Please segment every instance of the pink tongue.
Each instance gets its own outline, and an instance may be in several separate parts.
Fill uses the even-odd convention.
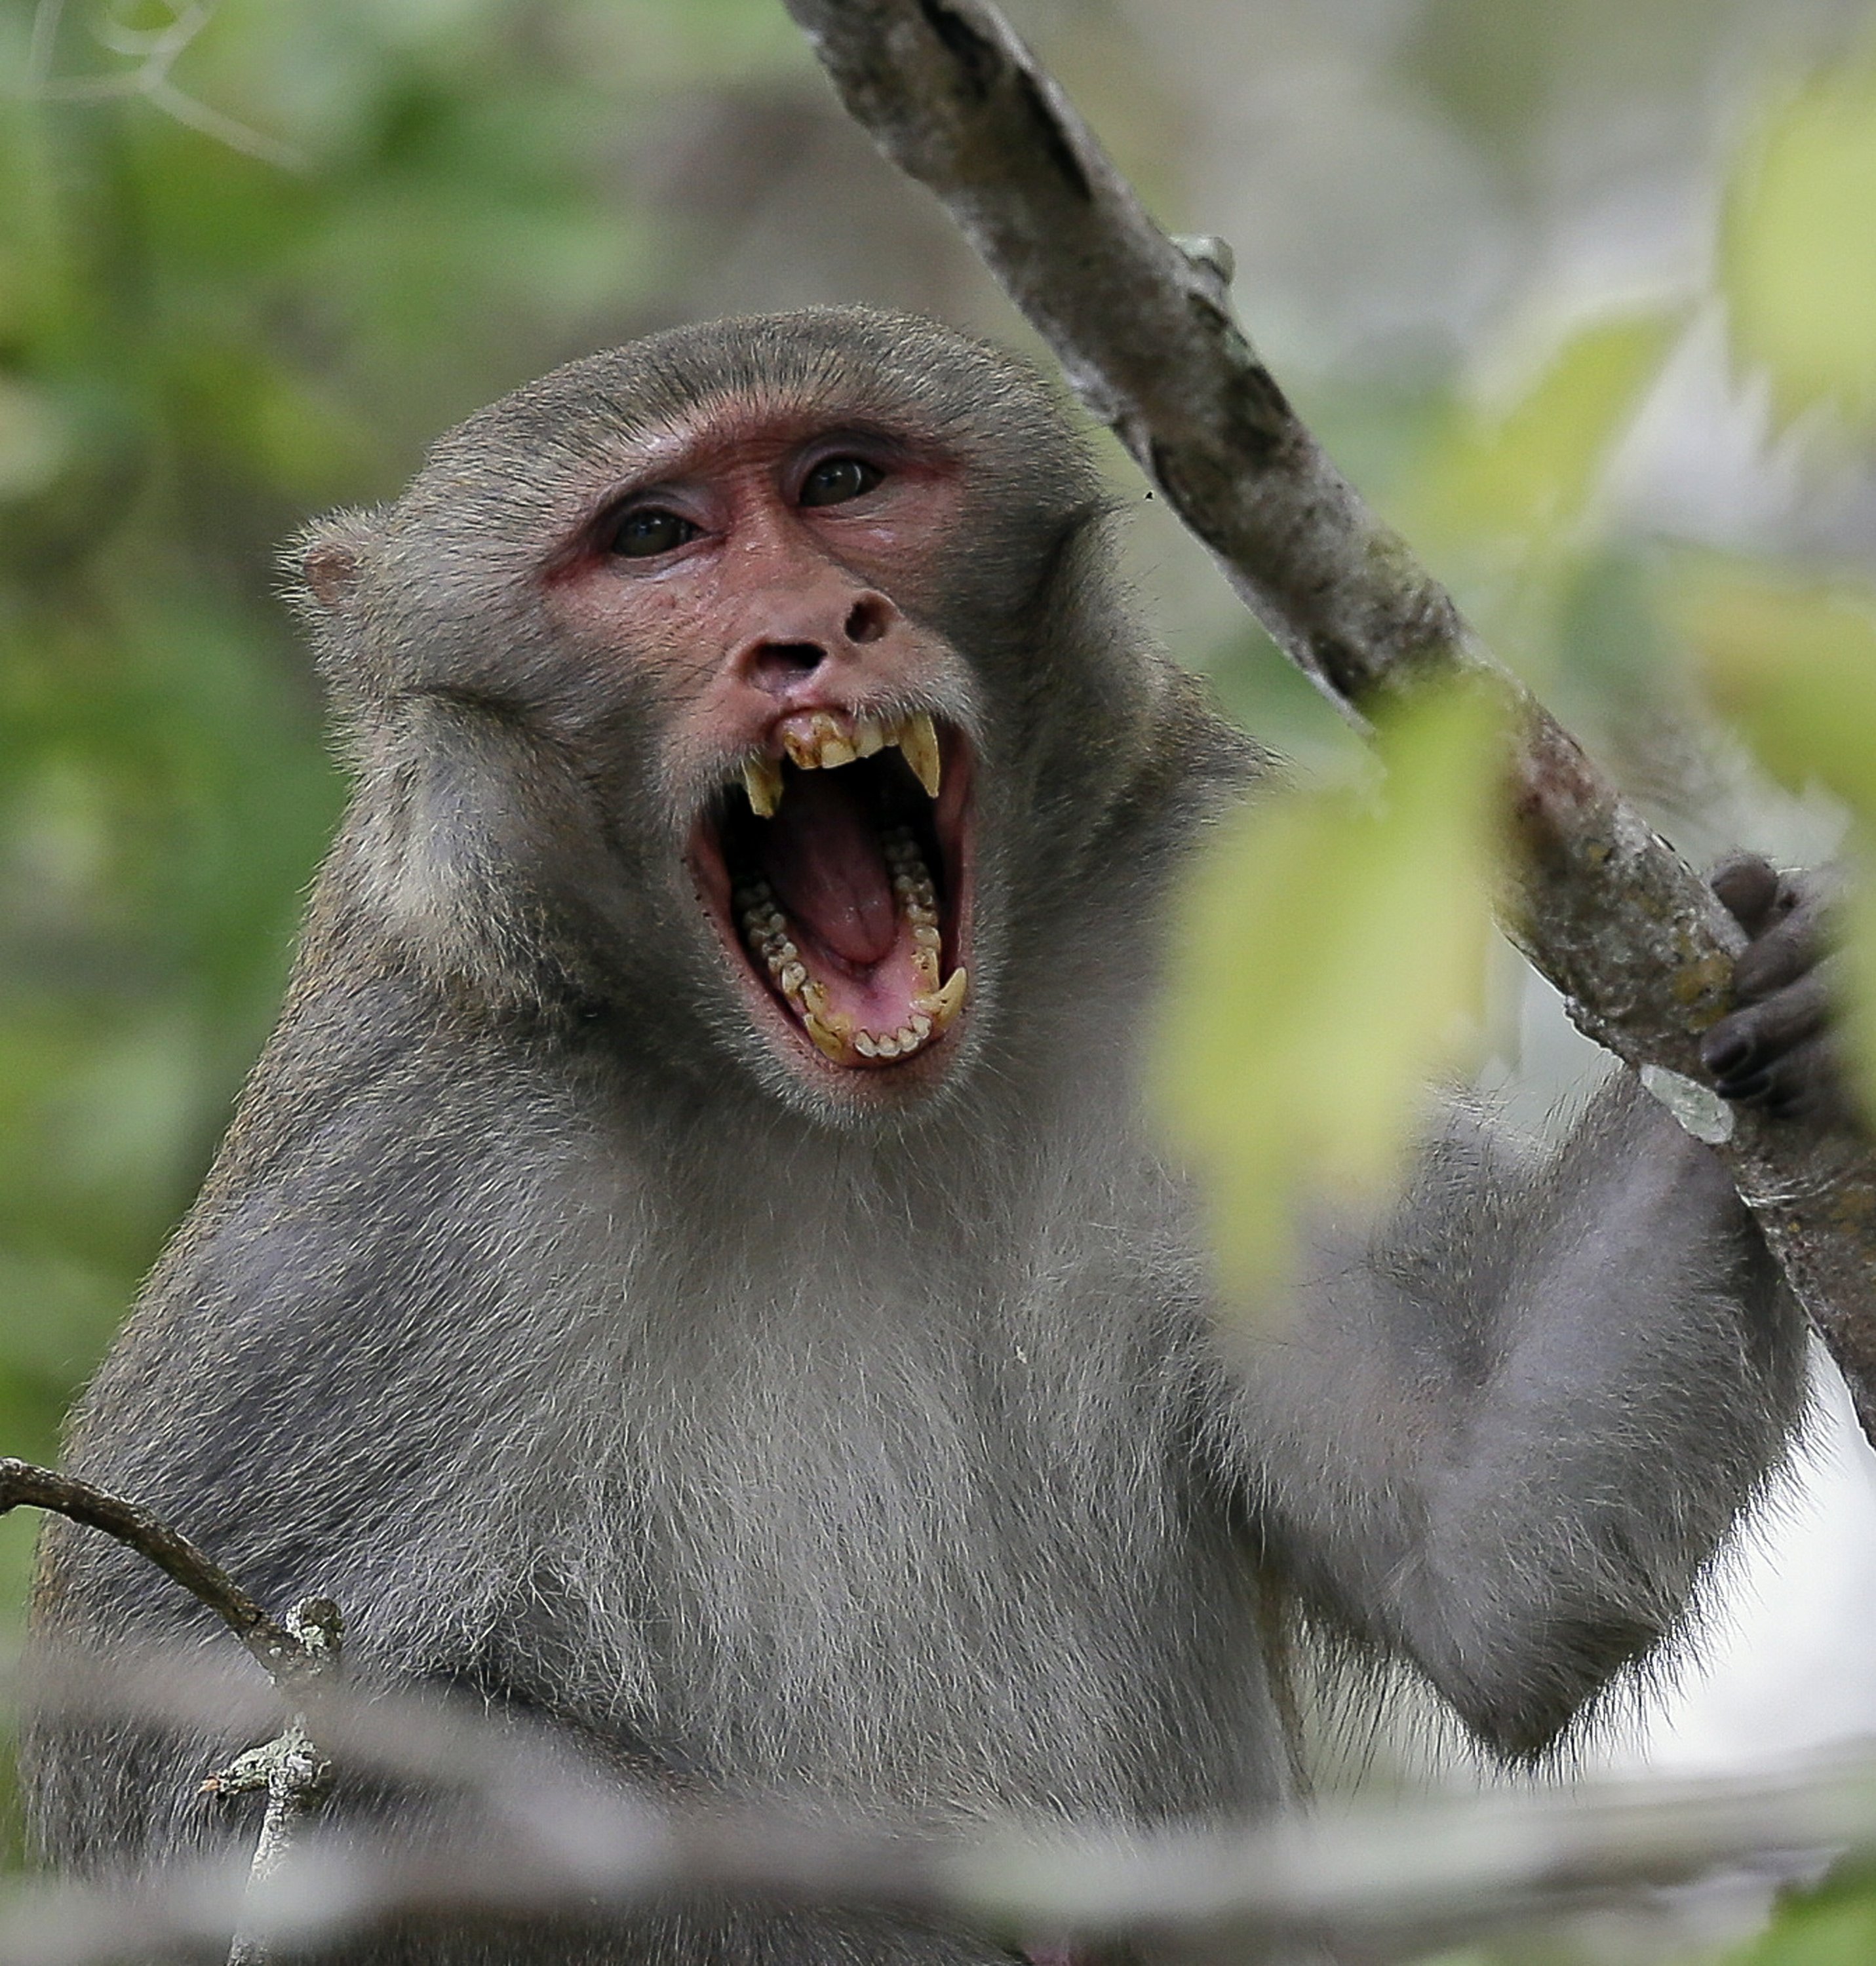
[[[838,785],[836,772],[790,772],[782,806],[761,834],[765,869],[782,908],[794,922],[807,929],[831,952],[858,966],[879,962],[895,945],[898,917],[878,835],[854,794]]]

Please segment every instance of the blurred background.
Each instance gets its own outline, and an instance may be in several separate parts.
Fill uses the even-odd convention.
[[[877,160],[840,113],[778,0],[0,0],[0,1450],[50,1458],[61,1416],[198,1182],[279,996],[301,896],[341,801],[307,659],[274,595],[280,546],[313,513],[393,494],[440,428],[553,363],[666,324],[722,312],[848,300],[901,306],[1033,346],[937,208]],[[1478,624],[1696,861],[1743,842],[1794,863],[1857,850],[1876,801],[1876,15],[1866,0],[1011,0],[1008,8],[1168,225],[1230,240],[1245,324],[1333,454],[1455,588]],[[1802,1472],[1729,1563],[1701,1651],[1668,1707],[1607,1729],[1588,1754],[1623,1766],[1720,1767],[1876,1729],[1876,1467],[1827,1381]],[[1278,658],[1204,559],[1112,450],[1114,480],[1138,508],[1129,550],[1140,590],[1178,656],[1213,675],[1227,705],[1325,786],[1352,772],[1355,740]],[[1502,961],[1472,1063],[1533,1124],[1597,1067],[1552,1003]],[[31,1525],[0,1527],[0,1620],[20,1616]]]

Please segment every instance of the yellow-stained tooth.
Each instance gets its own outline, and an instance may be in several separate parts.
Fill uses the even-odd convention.
[[[877,720],[870,717],[862,717],[856,721],[854,733],[854,743],[859,756],[864,758],[874,755],[883,747],[886,741],[886,732]]]
[[[913,1008],[931,1017],[934,1032],[941,1032],[954,1022],[965,1001],[968,985],[966,972],[961,967],[955,970],[942,988],[930,994],[915,997],[912,1001]]]
[[[802,1022],[811,1039],[827,1056],[837,1062],[844,1061],[848,1048],[846,1037],[833,1029],[812,1013],[804,1015]]]
[[[900,727],[897,740],[904,758],[930,798],[936,799],[940,791],[941,769],[940,748],[933,720],[930,713],[919,712],[907,718]]]
[[[783,780],[779,762],[764,755],[746,762],[742,767],[743,778],[750,806],[756,815],[766,819],[774,816],[782,797]]]
[[[820,767],[824,769],[836,769],[854,762],[859,753],[845,737],[836,733],[823,737],[820,744],[819,760]]]

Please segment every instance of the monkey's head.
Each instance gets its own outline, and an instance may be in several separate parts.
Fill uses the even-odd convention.
[[[316,527],[302,544],[303,595],[355,750],[359,793],[333,874],[340,904],[457,995],[508,1010],[576,1016],[667,1058],[720,1070],[726,1050],[771,1091],[827,1118],[904,1112],[966,1071],[1023,968],[1073,969],[1152,854],[1126,819],[1194,802],[1168,792],[1168,770],[1216,764],[1221,748],[1168,667],[1120,619],[1099,538],[1110,501],[1055,398],[1027,367],[950,331],[904,317],[824,309],[674,331],[570,365],[482,411],[440,441],[407,494],[388,508]]]

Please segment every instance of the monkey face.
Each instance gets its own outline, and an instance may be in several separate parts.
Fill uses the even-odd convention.
[[[314,622],[360,779],[332,881],[348,907],[458,1002],[582,1026],[631,1054],[720,1083],[727,1056],[753,1085],[814,1119],[859,1124],[934,1110],[982,1065],[1003,1076],[1087,1015],[1099,984],[1136,996],[1151,948],[1143,902],[1167,846],[1185,836],[1232,769],[1212,720],[1134,628],[1109,579],[1102,522],[1111,504],[1058,403],[1022,364],[927,322],[824,309],[677,330],[569,366],[482,411],[440,440],[412,487],[389,508],[329,521],[303,543],[301,605]]]
[[[547,585],[549,611],[562,642],[633,666],[656,705],[659,780],[682,829],[682,866],[749,1026],[792,1077],[848,1100],[898,1099],[945,1073],[966,1011],[974,892],[972,692],[966,666],[939,632],[914,619],[921,570],[943,562],[959,519],[959,469],[940,446],[865,417],[844,417],[785,399],[704,406],[639,443]]]

